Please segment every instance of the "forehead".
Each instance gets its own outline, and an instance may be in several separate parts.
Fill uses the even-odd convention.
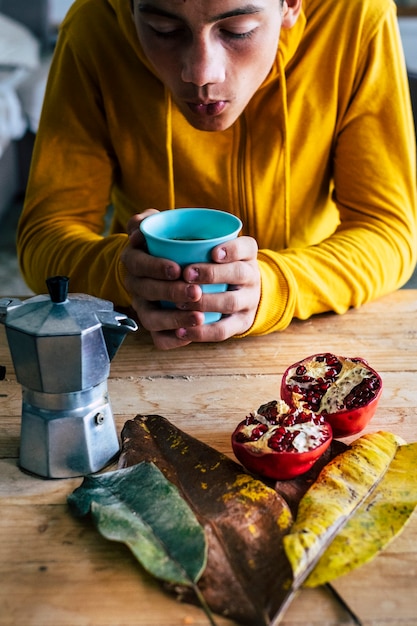
[[[255,0],[251,1],[239,0],[135,0],[135,3],[140,13],[160,15],[168,17],[176,17],[184,19],[200,19],[211,22],[235,15],[241,15],[261,13],[265,11],[272,6],[279,8],[279,4],[278,0]]]

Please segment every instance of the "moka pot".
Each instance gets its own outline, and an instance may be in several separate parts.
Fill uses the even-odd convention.
[[[22,385],[22,412],[19,463],[22,469],[47,478],[63,478],[94,473],[106,466],[119,452],[119,443],[108,393],[107,381],[110,371],[110,363],[128,332],[137,330],[137,323],[125,315],[114,311],[112,302],[83,294],[68,294],[68,277],[57,276],[46,280],[49,295],[39,295],[23,301],[15,299],[0,298],[0,321],[5,325],[7,338],[18,382]]]

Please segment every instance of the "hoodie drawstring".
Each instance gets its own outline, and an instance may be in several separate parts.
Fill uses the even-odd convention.
[[[282,131],[284,158],[284,174],[283,178],[284,190],[284,247],[288,248],[289,246],[291,230],[290,211],[290,143],[288,135],[288,107],[285,68],[283,54],[277,53],[278,61],[280,81],[280,87],[281,103],[283,119]]]
[[[173,152],[172,112],[172,99],[169,90],[165,87],[166,126],[166,147],[168,178],[168,208],[172,209],[175,208],[175,184],[174,175]]]

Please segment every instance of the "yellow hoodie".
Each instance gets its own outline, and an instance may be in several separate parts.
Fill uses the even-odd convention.
[[[53,61],[18,238],[18,249],[23,274],[33,290],[44,293],[46,277],[58,274],[70,275],[71,291],[85,292],[114,301],[116,306],[128,306],[131,300],[123,285],[120,253],[127,244],[125,226],[130,216],[149,207],[208,206],[230,211],[242,218],[245,233],[258,239],[262,294],[251,335],[285,329],[293,317],[302,318],[330,310],[340,313],[397,288],[408,279],[416,261],[417,239],[415,138],[406,76],[393,0],[306,0],[296,26],[282,32],[275,63],[269,75],[234,126],[224,132],[207,133],[190,128],[146,60],[137,38],[127,0],[76,0],[64,22]],[[111,202],[115,207],[110,236],[102,237],[105,209]]]

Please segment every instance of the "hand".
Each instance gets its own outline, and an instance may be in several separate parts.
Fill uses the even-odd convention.
[[[141,221],[156,210],[150,209],[141,214],[133,216],[128,224],[129,243],[120,257],[127,270],[126,287],[131,295],[133,306],[143,327],[149,330],[156,346],[160,349],[169,349],[183,346],[193,342],[217,342],[247,331],[253,322],[260,299],[260,275],[257,259],[257,243],[252,237],[241,237],[220,245],[214,249],[212,255],[213,263],[191,264],[182,271],[179,265],[170,260],[153,257],[147,254],[144,239],[138,228]],[[200,285],[209,283],[228,283],[230,288],[225,293],[203,294]],[[213,324],[204,324],[204,311],[220,311],[223,315],[221,320]],[[160,299],[176,303],[175,309],[162,309],[159,304]]]

